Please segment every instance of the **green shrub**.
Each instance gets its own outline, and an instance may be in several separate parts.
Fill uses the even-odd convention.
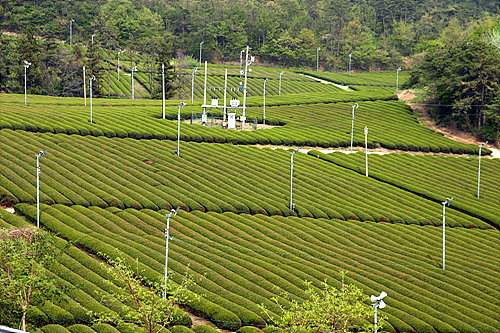
[[[41,330],[45,333],[72,333],[64,327],[58,324],[50,324],[42,327]]]
[[[48,324],[49,320],[47,316],[41,310],[36,307],[30,306],[27,311],[26,318],[27,323],[28,323],[36,327],[41,327]]]
[[[94,324],[90,327],[96,331],[94,332],[101,333],[117,333],[121,332],[119,331],[114,327],[108,324],[102,323],[96,323]]]
[[[192,328],[192,330],[196,333],[219,333],[219,331],[211,326],[209,325],[198,325]]]
[[[67,311],[49,301],[45,301],[39,308],[41,310],[46,314],[49,319],[49,322],[60,325],[67,326],[75,324],[75,319],[73,315]]]
[[[272,326],[267,326],[261,329],[265,333],[282,333],[283,331],[283,329],[278,327]]]
[[[193,330],[185,326],[180,325],[176,325],[169,328],[169,331],[172,333],[193,333]]]
[[[13,130],[14,128],[11,123],[1,120],[0,121],[0,130],[6,128],[4,129],[8,129]]]
[[[193,323],[191,318],[188,313],[187,313],[180,309],[177,309],[174,314],[173,316],[174,318],[171,324],[172,325],[184,326],[188,327],[192,327]]]
[[[70,332],[75,333],[95,333],[97,332],[93,329],[85,325],[79,324],[74,324],[76,325],[72,325],[67,328]]]
[[[243,326],[236,332],[239,333],[262,333],[262,331],[258,328],[254,326]]]

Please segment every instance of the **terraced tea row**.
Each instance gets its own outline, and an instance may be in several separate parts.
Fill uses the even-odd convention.
[[[499,286],[498,231],[474,230],[455,228],[447,231],[447,270],[441,270],[441,232],[440,228],[345,221],[272,216],[223,213],[181,212],[170,220],[172,240],[169,247],[169,269],[181,274],[187,262],[197,275],[207,274],[195,291],[205,293],[205,298],[231,311],[243,323],[263,323],[258,305],[262,303],[275,309],[268,298],[276,293],[273,287],[276,283],[300,300],[303,296],[301,289],[304,278],[319,286],[326,278],[331,285],[338,286],[340,281],[339,269],[348,271],[347,282],[352,282],[363,288],[367,295],[385,290],[389,295],[387,299],[388,307],[382,311],[389,316],[388,332],[498,332],[500,321]],[[85,208],[81,206],[42,205],[42,224],[66,238],[75,240],[93,252],[104,252],[112,256],[117,246],[131,258],[139,258],[148,278],[158,278],[163,274],[165,211],[156,212],[149,210]],[[21,203],[15,208],[33,221],[36,215],[35,207]]]
[[[70,136],[64,134],[32,133],[2,129],[0,133],[2,140],[0,155],[0,190],[3,202],[35,202],[36,186],[36,175],[34,171],[34,154],[45,147],[49,150],[48,157],[41,160],[43,172],[40,199],[42,203],[55,204],[127,208],[170,209],[179,205],[186,211],[203,211],[245,213],[339,219],[351,219],[365,221],[383,221],[427,225],[441,225],[440,204],[363,176],[312,156],[300,153],[295,156],[293,188],[293,201],[296,205],[296,212],[289,210],[290,194],[290,152],[280,149],[276,150],[217,144],[181,143],[179,157],[172,154],[177,145],[171,141],[121,139],[117,138]],[[451,226],[491,228],[488,224],[457,211],[450,210],[447,223]]]
[[[481,164],[480,199],[478,193],[479,160],[475,157],[470,158],[456,157],[441,157],[428,155],[422,156],[412,156],[408,154],[389,154],[387,155],[370,155],[369,160],[370,177],[412,192],[422,196],[436,200],[442,200],[446,197],[454,198],[450,206],[482,219],[500,230],[500,205],[498,199],[500,197],[499,160],[483,158]],[[312,155],[360,173],[365,175],[365,155],[360,153],[347,156],[345,154],[335,153],[326,155],[321,153],[310,151]]]
[[[3,113],[0,128],[5,128],[32,131],[114,137],[130,137],[138,139],[177,139],[177,123],[161,119],[161,103],[156,101],[132,101],[100,100],[93,105],[93,123],[89,122],[90,117],[89,108],[81,105],[82,101],[78,99],[63,99],[43,97],[30,97],[30,105],[27,109],[22,103],[21,96],[2,95],[4,105],[9,108],[10,113]],[[267,123],[273,125],[285,125],[276,128],[252,131],[234,131],[196,125],[188,126],[184,124],[181,129],[181,139],[187,141],[244,144],[262,144],[333,147],[345,147],[350,145],[350,138],[353,102],[347,103],[338,102],[304,105],[285,105],[266,108]],[[389,101],[358,102],[359,107],[355,112],[354,135],[354,145],[364,145],[363,127],[369,126],[369,147],[380,145],[389,149],[477,154],[478,146],[454,142],[420,125],[408,107],[402,103]],[[198,106],[187,106],[182,109],[182,119],[190,119],[192,112],[199,113],[202,109]],[[262,119],[263,111],[261,107],[248,107],[247,117]],[[178,108],[170,101],[166,108],[166,116],[170,119],[176,119]],[[296,102],[312,103],[319,98],[297,97]],[[220,110],[213,109],[209,112],[217,117],[221,116]],[[345,93],[339,97],[349,99],[356,96]],[[276,101],[268,104],[284,103],[280,96]],[[324,96],[325,100],[336,101],[330,96]],[[374,97],[382,98],[381,93],[374,93]],[[490,150],[484,149],[483,153],[488,154]]]
[[[400,89],[402,85],[409,79],[409,72],[405,71],[400,71],[392,70],[394,71],[378,72],[356,73],[351,73],[351,77],[348,73],[312,72],[304,71],[305,74],[349,87],[355,90],[367,91],[370,90],[382,90],[395,92],[398,84]]]

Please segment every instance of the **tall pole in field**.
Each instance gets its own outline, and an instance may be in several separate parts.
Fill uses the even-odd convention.
[[[134,71],[137,71],[137,66],[136,66],[131,69],[131,78],[132,94],[132,99],[134,99]]]
[[[442,202],[443,208],[443,215],[442,213],[443,219],[443,249],[442,262],[443,260],[442,267],[443,271],[445,268],[445,223],[445,207],[450,204],[451,200],[453,200],[453,196],[451,199],[449,198],[446,199],[445,202]]]
[[[118,81],[120,81],[120,55],[122,52],[123,51],[119,51],[118,54]]]
[[[227,94],[227,67],[225,70],[224,91],[224,98],[223,115],[223,128],[227,127],[226,126],[226,118]]]
[[[351,138],[351,154],[353,151],[353,132],[354,116],[354,111],[356,107],[356,109],[360,106],[357,103],[356,104],[352,106],[352,121]]]
[[[47,150],[46,148],[45,150],[38,152],[40,153],[36,155],[37,162],[36,166],[37,170],[37,228],[39,228],[40,222],[39,203],[39,179],[40,171],[39,158],[42,156],[46,156]]]
[[[163,119],[165,119],[165,81],[164,68],[164,64],[162,64],[162,111]]]
[[[265,124],[266,114],[265,115],[266,101],[265,102],[266,95],[266,91],[265,86],[266,88],[266,82],[268,81],[267,77],[264,81],[263,86],[263,124]]]
[[[93,76],[89,78],[90,94],[90,121],[92,124],[93,120],[92,118],[93,114],[92,109],[93,105],[92,98],[92,81],[96,81],[94,80],[96,79],[94,75],[91,75]]]
[[[488,144],[488,141],[487,141],[483,143],[479,146],[479,161],[478,178],[478,185],[477,198],[479,198],[480,188],[480,180],[481,162],[481,148]]]
[[[368,129],[365,125],[364,131],[365,137],[365,151],[366,169],[366,177],[368,177],[368,154],[367,139]]]
[[[281,95],[281,77],[284,73],[282,70],[280,73],[279,88],[279,95]]]
[[[295,148],[293,152],[291,152],[291,173],[290,190],[290,204],[289,206],[290,210],[294,210],[294,206],[292,198],[293,184],[293,158],[294,154],[299,150]]]
[[[319,52],[321,48],[319,46],[317,49],[317,73],[319,70]]]
[[[168,214],[166,214],[167,220],[167,228],[165,229],[166,247],[166,253],[165,268],[164,281],[164,285],[161,287],[164,287],[163,292],[163,296],[162,294],[163,299],[166,299],[167,293],[167,282],[168,274],[167,276],[168,270],[168,252],[169,238],[170,240],[169,233],[169,221],[170,217],[172,217],[176,216],[180,206],[178,206],[177,209],[171,209],[171,212]]]
[[[72,23],[76,20],[72,19],[70,21],[70,46],[72,46]]]
[[[398,68],[397,69],[397,84],[396,91],[398,91],[399,83],[399,71],[401,71],[401,67],[400,67]]]
[[[24,70],[25,78],[24,82],[25,98],[25,106],[27,106],[27,69],[31,64],[31,63],[25,60]]]
[[[175,150],[175,155],[180,156],[180,129],[181,117],[180,110],[184,105],[185,107],[186,103],[182,102],[178,105],[178,146],[176,152]]]
[[[202,61],[201,63],[202,57],[202,45],[204,42],[203,40],[200,44],[200,50],[199,63],[199,67],[201,67]]]
[[[378,297],[373,295],[372,294],[370,298],[373,306],[375,311],[374,314],[374,323],[375,329],[374,333],[378,333],[378,326],[377,328],[378,323],[377,316],[377,310],[378,308],[382,309],[386,307],[386,303],[382,300],[387,296],[387,294],[384,290]]]
[[[196,70],[197,72],[198,67],[194,67],[192,73],[192,89],[191,93],[192,97],[192,105],[194,101],[194,77]]]
[[[83,66],[83,77],[84,93],[84,102],[85,106],[87,106],[86,91],[86,81],[85,66]]]

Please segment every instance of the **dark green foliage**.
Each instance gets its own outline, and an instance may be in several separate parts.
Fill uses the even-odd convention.
[[[239,333],[258,333],[262,332],[259,328],[252,326],[243,326],[236,332]]]
[[[430,96],[438,106],[434,108],[433,116],[441,123],[454,125],[461,129],[478,134],[488,140],[496,142],[500,132],[498,104],[498,84],[497,79],[500,74],[500,67],[498,63],[498,51],[495,47],[480,39],[468,39],[468,40],[432,50],[425,55],[423,61],[413,73],[409,84],[421,87],[427,87]]]
[[[102,323],[96,323],[91,326],[91,328],[96,331],[94,332],[101,333],[119,333],[119,331],[114,327],[108,324]]]
[[[93,329],[85,325],[80,324],[76,324],[68,327],[66,328],[72,333],[95,333],[97,332]]]
[[[41,330],[45,333],[71,333],[71,331],[70,331],[63,326],[58,324],[50,324],[42,327]]]
[[[193,333],[193,330],[185,326],[180,325],[176,325],[169,328],[169,331],[172,333]]]
[[[26,316],[27,323],[36,327],[41,327],[45,325],[49,324],[49,319],[45,313],[36,307],[31,306],[28,310]]]
[[[68,326],[74,324],[75,324],[75,319],[73,315],[67,311],[49,301],[47,301],[38,307],[46,314],[48,318],[50,323],[56,324],[64,326]]]
[[[196,326],[195,326],[191,329],[196,333],[217,333],[218,331],[213,327],[209,325],[198,325]]]

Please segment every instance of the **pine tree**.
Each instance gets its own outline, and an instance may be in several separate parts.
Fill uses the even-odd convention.
[[[24,87],[24,69],[25,61],[32,63],[26,71],[26,78],[27,92],[30,94],[42,94],[43,82],[43,75],[40,62],[40,55],[41,49],[39,44],[33,34],[32,29],[28,29],[23,37],[19,39],[17,47],[21,62],[18,68],[19,73],[18,78],[21,87]]]
[[[170,98],[174,96],[175,92],[175,88],[174,81],[176,77],[176,71],[175,67],[172,63],[173,47],[173,43],[166,38],[162,38],[158,45],[158,54],[156,60],[156,70],[157,74],[155,77],[154,99],[162,99],[162,65],[164,65],[165,87],[165,98]]]
[[[95,42],[90,44],[87,50],[86,74],[87,76],[86,81],[94,75],[96,80],[92,82],[92,92],[94,97],[101,97],[103,90],[103,70],[100,63],[100,55],[98,50],[99,48]]]

